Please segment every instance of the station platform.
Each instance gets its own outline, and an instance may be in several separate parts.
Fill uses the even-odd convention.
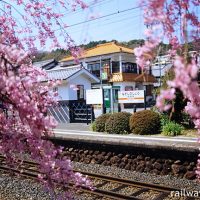
[[[74,124],[76,125],[70,125],[71,127],[58,127],[54,130],[55,136],[53,136],[57,139],[78,142],[82,142],[100,144],[114,145],[134,147],[139,147],[164,150],[164,149],[180,151],[199,153],[200,144],[197,142],[197,138],[186,137],[180,136],[175,137],[155,136],[140,136],[131,134],[127,135],[120,135],[112,134],[100,133],[89,131],[89,126],[85,124],[83,126],[79,124]]]

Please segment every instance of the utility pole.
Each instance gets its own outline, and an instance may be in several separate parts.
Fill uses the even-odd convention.
[[[105,108],[104,110],[105,105],[104,100],[104,93],[102,81],[102,58],[100,55],[100,88],[102,91],[102,96],[103,100],[102,104],[102,108],[101,111],[102,109],[102,114],[106,113],[105,112]]]

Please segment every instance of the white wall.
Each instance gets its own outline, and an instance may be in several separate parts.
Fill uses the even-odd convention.
[[[162,76],[160,77],[164,76],[167,71],[172,67],[172,64],[167,64],[165,65],[162,64],[158,65],[153,65],[152,68],[152,75],[156,77],[159,77]]]
[[[77,100],[77,90],[73,90],[72,86],[70,89],[70,85],[84,85],[84,90],[89,89],[91,89],[91,84],[90,80],[88,80],[87,76],[82,75],[78,75],[80,76],[76,77],[68,82],[64,83],[63,84],[58,86],[58,93],[60,97],[60,100]],[[84,96],[85,98],[85,95]]]
[[[66,82],[64,83],[63,84],[58,86],[58,96],[59,100],[69,100],[69,89],[70,89],[67,83]]]

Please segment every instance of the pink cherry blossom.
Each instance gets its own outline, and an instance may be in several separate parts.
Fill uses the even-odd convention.
[[[197,75],[198,77],[200,63],[197,63],[194,58],[187,58],[188,51],[187,46],[183,47],[183,44],[187,45],[188,41],[193,41],[193,44],[200,40],[199,29],[200,23],[198,13],[194,13],[194,8],[200,6],[200,0],[181,0],[183,1],[175,0],[167,1],[169,0],[141,0],[141,4],[145,7],[144,12],[144,20],[150,30],[145,31],[147,38],[147,42],[145,42],[144,46],[136,48],[134,51],[137,57],[136,60],[139,66],[143,68],[148,67],[147,61],[153,62],[155,55],[155,51],[162,37],[163,38],[167,39],[172,48],[169,51],[173,65],[175,76],[173,80],[167,82],[168,86],[167,90],[161,92],[157,100],[157,105],[163,112],[173,106],[168,103],[175,97],[175,89],[179,89],[183,94],[184,98],[188,100],[187,106],[185,107],[185,111],[190,115],[199,133],[200,133],[200,89],[197,80]],[[197,166],[197,176],[200,180],[200,159],[198,159]],[[180,30],[180,37],[177,33],[176,30]],[[179,20],[181,23],[177,23]]]
[[[74,0],[70,8],[69,1],[65,1],[61,0],[57,1],[47,0],[42,1],[22,0],[13,0],[9,1],[1,1],[0,5],[2,5],[3,9],[0,16],[0,25],[1,29],[0,42],[0,101],[4,109],[0,109],[0,153],[6,156],[7,163],[18,168],[17,159],[24,159],[25,152],[29,158],[39,164],[40,173],[37,178],[46,186],[53,195],[58,183],[60,183],[60,193],[53,199],[72,199],[70,191],[65,190],[70,182],[77,186],[83,185],[90,187],[90,183],[88,179],[80,174],[74,173],[71,165],[71,161],[62,156],[62,148],[54,146],[50,141],[43,139],[44,136],[54,136],[53,129],[57,124],[54,118],[48,115],[48,108],[57,104],[55,97],[56,93],[52,92],[52,88],[59,84],[57,81],[51,81],[44,84],[40,82],[46,76],[45,72],[37,68],[33,67],[31,59],[38,43],[42,46],[46,45],[48,40],[51,44],[52,48],[62,47],[66,49],[72,49],[75,57],[79,57],[79,49],[74,47],[74,42],[62,27],[62,20],[63,14],[57,11],[55,7],[60,5],[65,12],[74,6],[86,9],[87,5],[82,0]],[[60,31],[60,37],[66,42],[59,42],[56,33]],[[16,20],[16,15],[20,20]]]

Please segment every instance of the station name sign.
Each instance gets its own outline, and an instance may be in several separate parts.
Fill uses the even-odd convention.
[[[118,94],[118,103],[144,103],[145,98],[144,97],[144,90],[136,90],[132,91],[119,91]]]

